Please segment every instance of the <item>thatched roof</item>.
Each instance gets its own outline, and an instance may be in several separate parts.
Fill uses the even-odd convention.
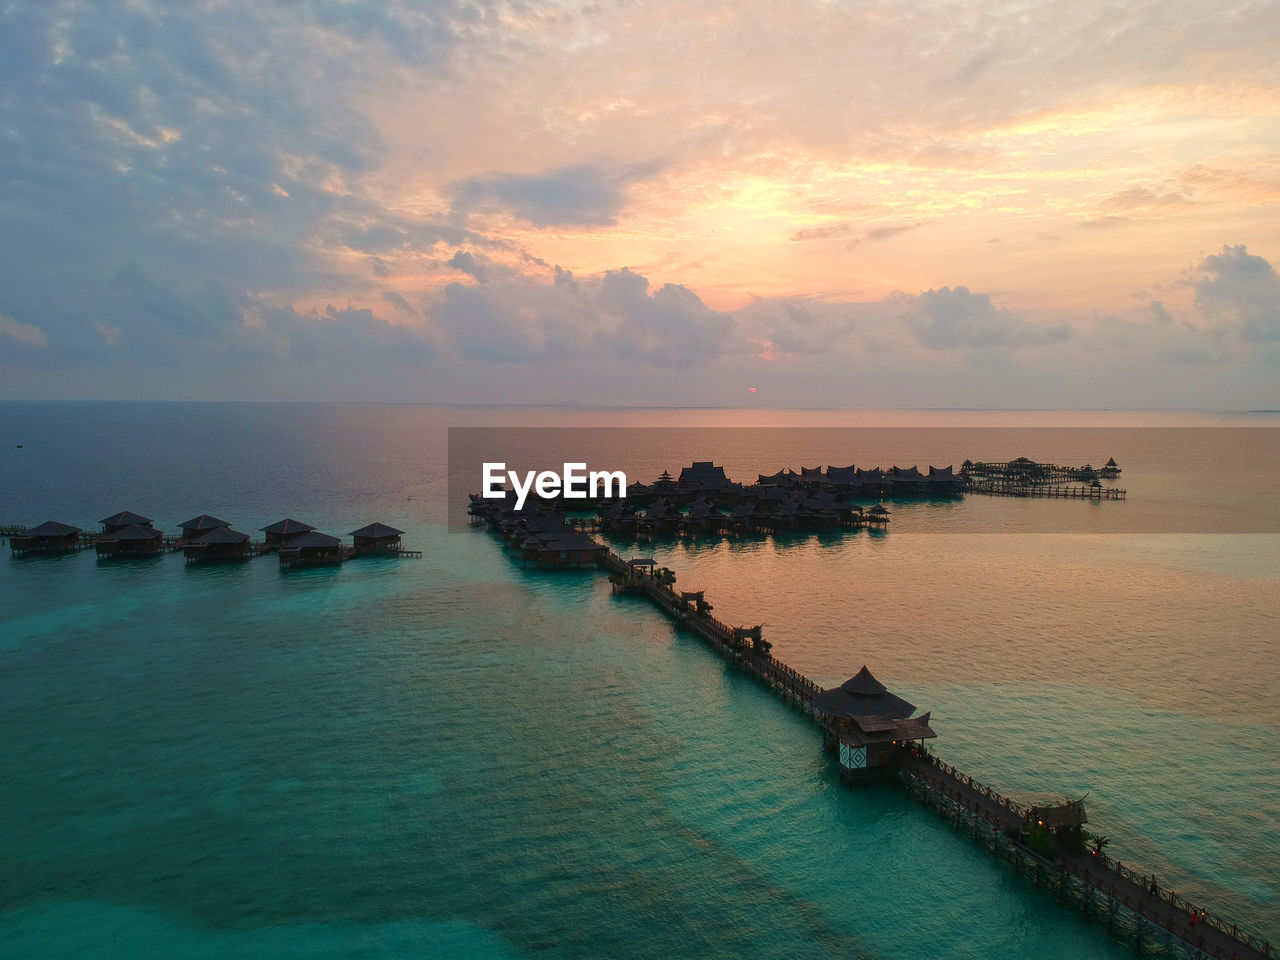
[[[1061,804],[1034,806],[1030,808],[1027,815],[1029,820],[1033,820],[1046,827],[1053,829],[1083,825],[1088,822],[1082,799],[1073,801],[1069,800]]]
[[[915,711],[915,706],[888,691],[870,672],[864,664],[859,672],[839,687],[825,691],[814,698],[814,707],[821,713],[829,717],[838,718],[842,717],[857,718],[884,717],[898,719],[909,717]]]

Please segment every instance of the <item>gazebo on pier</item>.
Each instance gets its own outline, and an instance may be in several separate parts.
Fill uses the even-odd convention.
[[[842,775],[860,778],[887,772],[895,765],[898,748],[908,743],[937,737],[930,725],[931,713],[912,718],[917,707],[888,691],[864,665],[858,673],[839,687],[817,694],[813,700],[814,709],[819,714],[824,733],[824,746],[838,752]]]

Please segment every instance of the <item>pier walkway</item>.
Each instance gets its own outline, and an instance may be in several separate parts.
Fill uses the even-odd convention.
[[[1126,499],[1127,493],[1125,489],[1112,487],[1085,485],[1041,485],[1014,481],[985,479],[975,479],[965,488],[965,492],[986,495],[1031,498],[1045,498],[1105,501],[1122,501]]]
[[[1139,954],[1154,950],[1197,960],[1264,960],[1278,956],[1271,943],[1209,913],[1205,908],[1159,886],[1154,876],[1141,874],[1099,852],[1061,853],[1056,861],[1040,856],[1020,841],[1030,824],[1034,809],[983,784],[927,752],[903,746],[897,774],[912,795],[934,807],[1002,859],[1038,883],[1057,890],[1060,900],[1105,923],[1112,935],[1131,944]],[[733,628],[712,616],[702,593],[689,594],[674,590],[675,575],[648,558],[628,561],[607,550],[601,560],[615,589],[644,595],[681,627],[699,635],[721,654],[816,720],[813,700],[824,689],[770,653],[770,644],[763,640],[760,628]]]
[[[952,819],[970,828],[976,837],[1004,859],[1016,858],[1040,883],[1056,887],[1064,899],[1074,899],[1088,912],[1099,912],[1113,930],[1121,907],[1128,913],[1129,933],[1138,949],[1157,936],[1176,938],[1190,955],[1233,960],[1276,957],[1273,945],[1211,914],[1204,907],[1160,886],[1153,875],[1141,874],[1099,852],[1067,853],[1054,862],[1020,846],[1015,850],[1001,850],[1014,843],[1008,836],[1030,822],[1031,810],[929,754],[916,754],[903,757],[900,776],[912,793],[940,809]]]

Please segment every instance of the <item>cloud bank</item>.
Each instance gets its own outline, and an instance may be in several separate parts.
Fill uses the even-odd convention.
[[[632,403],[732,401],[748,380],[782,403],[897,403],[896,382],[920,382],[927,405],[965,404],[1006,391],[1033,407],[1084,395],[1106,402],[1277,406],[1280,159],[1280,80],[1274,56],[1280,25],[1266,3],[1240,3],[1229,18],[1192,3],[1156,18],[1119,1],[1088,11],[1060,0],[1027,8],[888,6],[635,3],[626,9],[574,2],[547,7],[484,2],[173,4],[142,0],[57,0],[0,7],[0,238],[0,373],[7,396],[277,396],[406,399],[588,400],[606,394]]]

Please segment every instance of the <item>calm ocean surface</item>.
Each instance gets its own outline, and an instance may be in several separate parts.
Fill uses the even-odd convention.
[[[787,466],[957,464],[966,457],[1121,463],[1127,503],[1003,500],[891,502],[891,531],[613,544],[619,552],[652,554],[731,623],[764,623],[777,655],[827,686],[868,665],[888,686],[933,715],[938,755],[1008,793],[1033,799],[1086,794],[1092,829],[1111,838],[1110,854],[1261,934],[1280,939],[1280,425],[1280,415],[521,410],[302,404],[7,404],[0,404],[0,523],[60,520],[88,528],[122,508],[144,513],[165,529],[206,511],[248,532],[288,515],[340,536],[374,519],[397,525],[426,557],[282,574],[272,556],[229,567],[187,567],[179,557],[98,563],[92,553],[0,562],[0,953],[6,956],[125,958],[565,957],[1082,958],[1132,955],[893,788],[842,787],[816,729],[636,598],[612,597],[601,574],[524,572],[485,531],[447,529],[448,426],[573,426],[592,466],[624,465],[636,480],[712,458],[740,481]],[[560,452],[539,438],[530,456]]]

